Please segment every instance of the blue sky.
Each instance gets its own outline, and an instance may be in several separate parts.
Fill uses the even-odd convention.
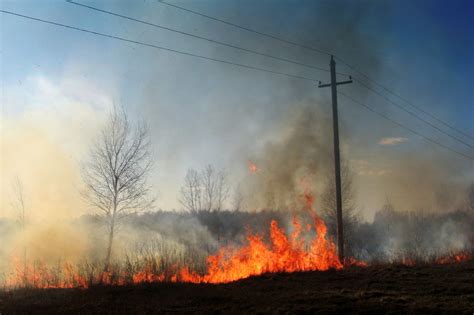
[[[51,112],[52,121],[62,104],[49,105],[48,96],[64,100],[64,113],[58,115],[66,121],[76,120],[79,128],[62,140],[51,135],[52,142],[59,141],[75,162],[81,158],[82,150],[76,155],[68,151],[75,140],[80,148],[91,140],[81,134],[81,128],[87,128],[90,122],[80,121],[75,111],[82,107],[99,115],[115,102],[122,105],[135,117],[145,117],[150,123],[157,163],[153,180],[160,197],[159,206],[165,208],[179,208],[176,198],[182,178],[189,167],[199,168],[209,163],[228,169],[236,183],[246,177],[246,159],[256,155],[268,141],[279,141],[281,128],[295,109],[313,103],[324,111],[329,109],[330,91],[319,89],[312,83],[177,55],[1,14],[2,115],[9,128],[32,112]],[[325,1],[209,1],[173,1],[188,8],[334,53],[427,111],[470,135],[474,135],[474,96],[471,79],[474,68],[474,20],[474,4],[469,1]],[[387,196],[409,200],[407,183],[416,184],[410,174],[420,165],[430,164],[427,191],[446,186],[456,188],[473,179],[472,161],[429,143],[340,97],[340,109],[343,156],[352,161],[357,174],[359,203],[370,215]],[[1,9],[189,52],[327,81],[328,74],[259,57],[96,12],[61,1],[2,1]],[[266,39],[150,0],[146,1],[80,1],[89,5],[271,54],[328,68],[329,57]],[[421,133],[466,154],[474,155],[472,150],[420,122],[353,83],[340,89]],[[390,145],[382,145],[384,138],[405,139]],[[66,134],[70,131],[66,122],[59,132]],[[351,71],[338,63],[338,71]],[[422,205],[400,202],[405,207]],[[39,125],[50,126],[42,121],[35,121]],[[463,138],[473,146],[474,141]]]

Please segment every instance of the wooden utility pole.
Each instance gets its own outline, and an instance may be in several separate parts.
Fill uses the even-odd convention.
[[[335,169],[336,199],[337,213],[337,228],[338,252],[339,260],[344,264],[344,246],[343,229],[342,206],[342,191],[341,186],[340,163],[339,137],[338,122],[337,95],[337,85],[347,84],[352,83],[352,80],[337,82],[336,75],[336,64],[332,55],[331,57],[330,65],[331,83],[327,84],[319,84],[319,88],[327,87],[331,86],[332,102],[333,124],[334,155]]]

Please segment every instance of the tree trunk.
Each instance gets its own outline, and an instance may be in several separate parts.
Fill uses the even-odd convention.
[[[109,271],[111,255],[113,242],[114,232],[114,222],[115,218],[113,216],[112,219],[110,226],[110,229],[108,242],[107,253],[105,261],[104,272],[105,272]]]
[[[24,263],[23,269],[24,267],[23,276],[23,281],[24,287],[27,287],[28,285],[28,274],[27,276],[28,271],[27,258],[26,247],[24,244],[23,253],[23,265]]]

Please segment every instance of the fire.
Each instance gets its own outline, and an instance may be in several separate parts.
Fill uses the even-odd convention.
[[[125,272],[118,273],[103,272],[88,276],[78,273],[70,264],[64,264],[51,269],[40,263],[25,266],[19,261],[15,261],[16,267],[15,275],[7,280],[7,287],[16,287],[26,285],[38,288],[64,288],[79,287],[86,288],[93,284],[117,285],[147,283],[169,281],[173,282],[210,283],[226,283],[266,273],[279,272],[288,272],[339,269],[343,267],[337,256],[335,244],[326,238],[326,227],[320,217],[314,216],[313,220],[314,226],[308,224],[303,226],[299,219],[295,217],[292,222],[293,232],[288,236],[275,220],[271,221],[269,235],[269,244],[265,242],[262,234],[248,232],[246,245],[236,249],[229,247],[221,248],[218,253],[207,258],[207,272],[203,275],[191,271],[187,266],[175,272],[171,271],[166,272],[167,276],[155,272],[151,264],[146,264],[139,270],[130,275]],[[314,235],[309,241],[305,241],[305,236],[314,231]]]
[[[278,225],[277,221],[272,221],[270,227],[270,246],[265,243],[262,236],[258,234],[249,234],[247,238],[248,244],[237,250],[229,248],[223,248],[215,255],[208,257],[208,272],[203,276],[192,272],[185,268],[181,271],[178,277],[181,281],[197,283],[225,283],[266,273],[326,270],[331,268],[339,269],[343,267],[338,258],[334,243],[326,239],[326,232],[325,225],[315,220],[316,235],[311,241],[307,249],[305,245],[304,239],[301,235],[302,225],[296,217],[293,221],[293,231],[289,237],[285,233]]]
[[[460,253],[455,253],[441,257],[436,260],[436,263],[441,264],[458,263],[466,261],[470,259],[471,259],[471,255],[469,253],[465,252],[458,252]]]
[[[14,259],[15,269],[10,277],[3,284],[4,288],[30,287],[35,288],[88,288],[93,284],[112,285],[122,285],[146,283],[171,282],[210,283],[226,283],[266,273],[285,272],[338,270],[343,268],[343,264],[339,261],[334,243],[326,238],[325,224],[316,217],[313,225],[303,225],[296,216],[292,222],[293,230],[288,236],[275,220],[270,223],[269,243],[265,243],[263,235],[256,233],[248,233],[246,245],[236,249],[230,247],[222,248],[217,254],[209,256],[207,260],[207,270],[203,275],[190,270],[189,266],[179,270],[176,265],[161,273],[156,270],[156,266],[151,262],[146,263],[134,272],[124,270],[92,273],[81,271],[81,267],[75,267],[69,263],[63,263],[53,267],[37,261],[33,263],[26,264],[19,259]],[[438,258],[432,263],[439,264],[458,263],[472,259],[472,255],[467,252],[458,252]],[[350,257],[345,260],[345,266],[367,267],[368,264]],[[401,263],[412,267],[418,263],[414,260],[406,258]],[[306,241],[307,232],[317,232],[311,240]]]
[[[246,245],[239,249],[223,248],[215,255],[209,256],[207,262],[208,266],[206,275],[200,275],[190,271],[187,267],[181,270],[178,277],[181,281],[196,283],[226,283],[266,273],[308,271],[335,269],[340,269],[344,266],[339,260],[335,244],[330,240],[326,238],[327,228],[323,221],[313,209],[314,197],[309,191],[309,186],[305,185],[304,196],[306,207],[312,217],[314,226],[307,224],[304,230],[308,234],[314,227],[315,235],[308,244],[302,234],[303,229],[301,223],[296,216],[293,220],[293,232],[288,237],[275,220],[270,221],[270,242],[268,246],[264,241],[262,235],[249,233]]]
[[[72,264],[68,263],[59,264],[58,266],[52,267],[40,262],[30,263],[26,263],[17,258],[14,258],[15,269],[14,274],[5,281],[5,287],[12,287],[27,286],[37,288],[88,288],[88,282],[86,278],[78,274]]]
[[[256,164],[250,160],[247,161],[248,165],[248,168],[249,172],[253,174],[259,171],[259,170]]]
[[[139,264],[139,266],[123,270],[101,271],[97,265],[87,268],[79,266],[75,268],[69,263],[58,264],[52,267],[37,261],[29,265],[17,258],[13,262],[15,269],[12,275],[6,279],[4,286],[8,288],[22,287],[51,288],[87,288],[94,284],[111,285],[120,285],[161,282],[218,283],[226,283],[266,273],[285,272],[338,270],[343,268],[343,263],[339,260],[334,242],[327,238],[327,228],[322,219],[318,216],[313,208],[314,196],[306,186],[301,196],[311,217],[311,224],[303,222],[295,216],[292,222],[292,231],[288,235],[279,225],[277,221],[271,220],[267,241],[263,234],[248,232],[245,244],[241,248],[226,247],[222,248],[215,254],[207,257],[207,270],[202,274],[185,267],[172,266],[164,271],[158,268],[159,262],[152,259]],[[438,259],[434,262],[440,264],[463,262],[473,257],[468,253],[462,252],[453,254]],[[353,266],[366,267],[366,263],[350,257],[344,262],[346,266]],[[414,265],[416,261],[406,258],[403,264]]]

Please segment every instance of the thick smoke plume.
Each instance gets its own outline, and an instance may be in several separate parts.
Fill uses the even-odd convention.
[[[297,107],[289,116],[284,126],[280,126],[274,140],[266,144],[261,152],[253,159],[258,166],[258,171],[250,177],[245,177],[251,184],[242,186],[249,188],[244,193],[245,207],[249,209],[262,209],[297,210],[304,206],[302,195],[305,189],[311,188],[311,193],[316,193],[318,189],[322,187],[322,182],[326,175],[326,170],[331,169],[332,158],[330,128],[330,117],[316,106]]]

